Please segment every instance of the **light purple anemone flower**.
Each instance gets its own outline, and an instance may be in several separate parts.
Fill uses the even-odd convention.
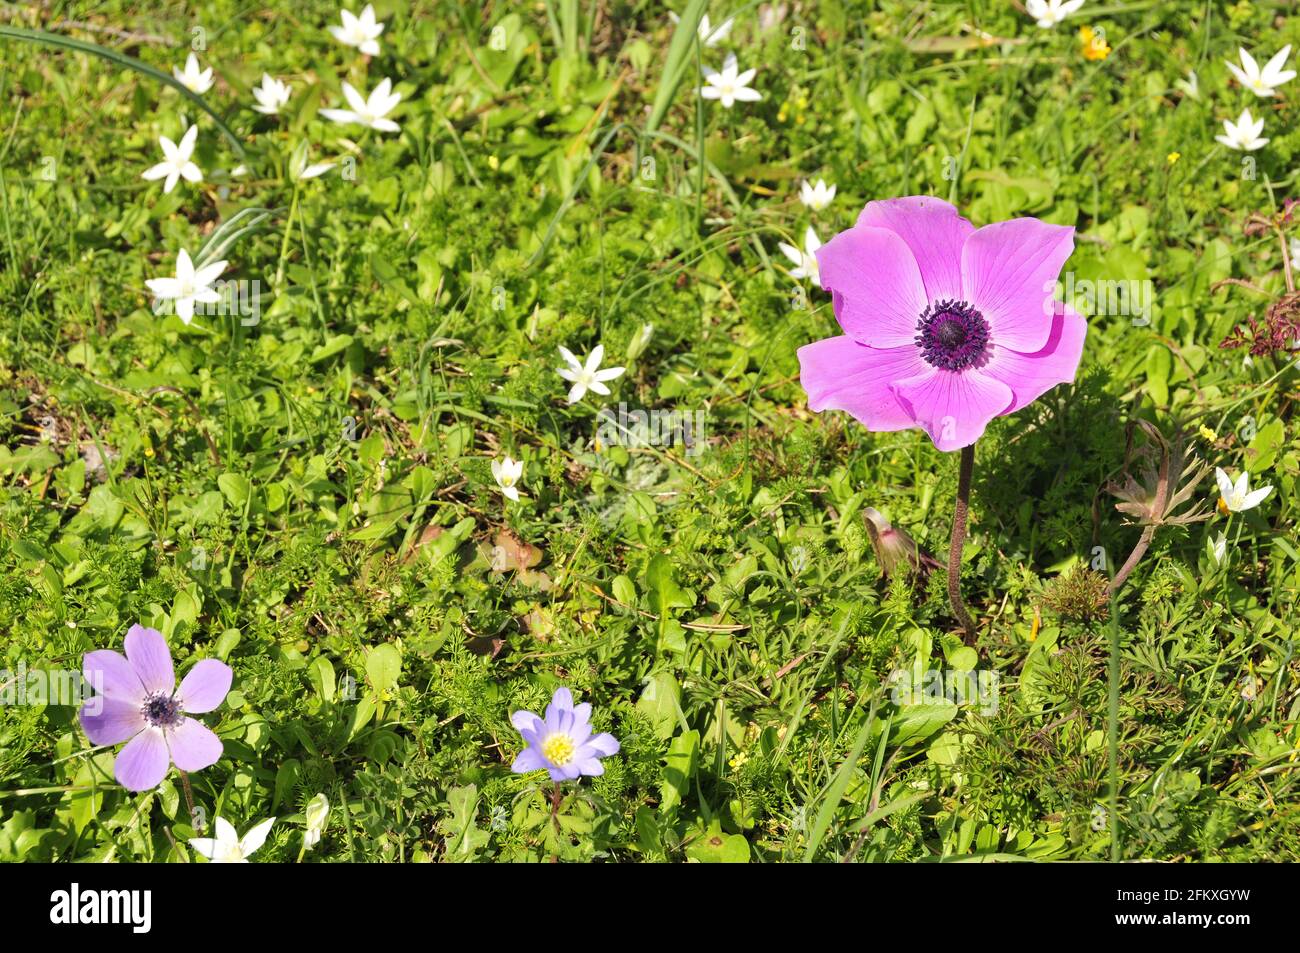
[[[84,654],[83,669],[85,677],[101,694],[83,704],[79,717],[85,733],[94,746],[127,743],[116,758],[114,772],[118,782],[131,791],[149,790],[159,785],[173,762],[181,771],[192,772],[211,766],[222,756],[223,743],[208,727],[185,714],[209,713],[221,705],[231,687],[233,673],[227,665],[213,658],[197,662],[177,688],[170,652],[163,636],[156,630],[136,624],[127,633],[124,645],[126,656],[108,649]]]
[[[845,334],[800,347],[801,381],[811,410],[844,409],[873,432],[923,428],[942,452],[973,445],[992,418],[1018,411],[1054,386],[1074,380],[1087,329],[1084,318],[1052,297],[1062,267],[1073,251],[1073,229],[1026,217],[975,228],[948,203],[932,197],[911,196],[868,203],[853,227],[838,234],[816,252],[822,285],[832,293],[834,313]]]
[[[593,735],[590,723],[591,705],[586,703],[575,706],[570,690],[562,687],[556,690],[543,718],[528,711],[518,711],[511,715],[511,723],[522,735],[528,745],[514,760],[510,769],[517,774],[546,769],[553,781],[573,780],[582,775],[599,776],[605,772],[600,759],[617,753],[620,749],[620,743],[609,733]]]

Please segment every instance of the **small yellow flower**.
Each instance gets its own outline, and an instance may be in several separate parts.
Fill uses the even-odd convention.
[[[1168,164],[1172,165],[1178,162],[1181,157],[1181,153],[1175,151],[1169,153],[1166,158]]]
[[[1092,61],[1104,60],[1110,54],[1111,49],[1107,43],[1103,31],[1095,31],[1090,27],[1084,26],[1079,29],[1078,35],[1082,45],[1082,52],[1085,59]]]
[[[1218,439],[1217,433],[1213,430],[1203,425],[1199,429],[1199,435],[1209,443],[1216,443]]]
[[[499,161],[497,156],[493,155],[488,157],[488,164],[490,168],[494,171],[498,170],[499,165]]]

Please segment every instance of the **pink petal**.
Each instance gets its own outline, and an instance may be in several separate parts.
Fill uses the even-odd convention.
[[[230,689],[233,677],[232,671],[228,665],[216,659],[205,659],[197,663],[181,682],[179,694],[183,710],[190,713],[202,713],[209,712],[221,705]]]
[[[964,299],[980,311],[988,322],[993,344],[1030,354],[1043,348],[1052,329],[1053,293],[1062,267],[1073,251],[1073,227],[1053,225],[1031,218],[1021,218],[985,226],[970,234],[963,248],[961,264]]]
[[[899,400],[890,385],[894,381],[914,376],[927,368],[915,345],[890,349],[878,349],[859,344],[848,336],[838,336],[809,344],[797,350],[801,368],[801,383],[808,395],[808,407],[814,411],[833,409],[846,411],[871,431],[893,431],[917,427],[917,420]]]
[[[114,772],[118,782],[131,791],[141,791],[153,789],[164,779],[170,765],[167,746],[161,730],[156,728],[148,728],[138,734],[121,750],[116,758]]]
[[[917,422],[929,435],[940,451],[953,451],[972,444],[982,435],[988,422],[994,417],[1006,412],[1014,396],[1008,385],[974,368],[957,372],[928,368],[923,373],[895,382],[894,389],[904,406],[910,409]]]
[[[1087,329],[1086,320],[1069,306],[1057,303],[1049,340],[1040,351],[1026,354],[995,346],[991,350],[989,362],[980,369],[985,373],[1009,385],[1013,393],[1013,404],[1003,413],[1011,413],[1027,405],[1058,384],[1073,382],[1080,360]]]
[[[925,289],[916,260],[901,237],[885,229],[859,225],[838,234],[815,252],[823,287],[832,292],[835,315],[844,331],[859,343],[880,348],[898,347],[915,343],[917,321],[927,305]]]
[[[125,656],[110,650],[99,650],[86,653],[83,658],[83,675],[96,693],[133,704],[138,708],[143,702],[146,693],[139,677]]]
[[[132,738],[146,728],[140,704],[127,702],[101,695],[86,701],[78,714],[83,728],[92,745],[115,745]]]
[[[937,198],[926,196],[909,196],[900,198],[868,203],[857,219],[857,225],[882,228],[894,232],[905,242],[916,260],[929,301],[962,299],[961,259],[964,242],[975,230],[974,226],[960,215],[954,206]]]
[[[196,771],[209,767],[219,759],[223,750],[223,745],[219,738],[208,728],[197,720],[186,717],[177,728],[168,730],[166,740],[170,750],[171,758],[179,769],[190,772]]]
[[[130,628],[125,639],[126,657],[148,693],[164,692],[169,694],[175,689],[176,685],[170,652],[165,640],[159,631],[136,624]]]

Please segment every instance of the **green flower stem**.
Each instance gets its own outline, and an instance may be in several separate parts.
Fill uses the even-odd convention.
[[[948,591],[952,611],[964,629],[966,644],[973,644],[976,637],[976,628],[962,600],[960,589],[960,569],[962,548],[965,537],[971,479],[974,460],[974,444],[961,449],[959,477],[948,562]]]
[[[275,288],[277,295],[281,291],[287,254],[294,221],[298,206],[300,182],[295,181],[289,214],[286,222],[275,280]]]

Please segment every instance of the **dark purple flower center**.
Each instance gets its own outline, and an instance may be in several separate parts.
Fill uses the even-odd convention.
[[[164,728],[176,726],[182,721],[182,715],[179,700],[172,694],[157,693],[146,697],[142,707],[142,714],[149,726]]]
[[[921,349],[922,355],[931,365],[950,371],[960,371],[978,361],[986,350],[989,340],[989,325],[980,312],[964,301],[942,300],[929,304],[918,321],[916,343]]]

